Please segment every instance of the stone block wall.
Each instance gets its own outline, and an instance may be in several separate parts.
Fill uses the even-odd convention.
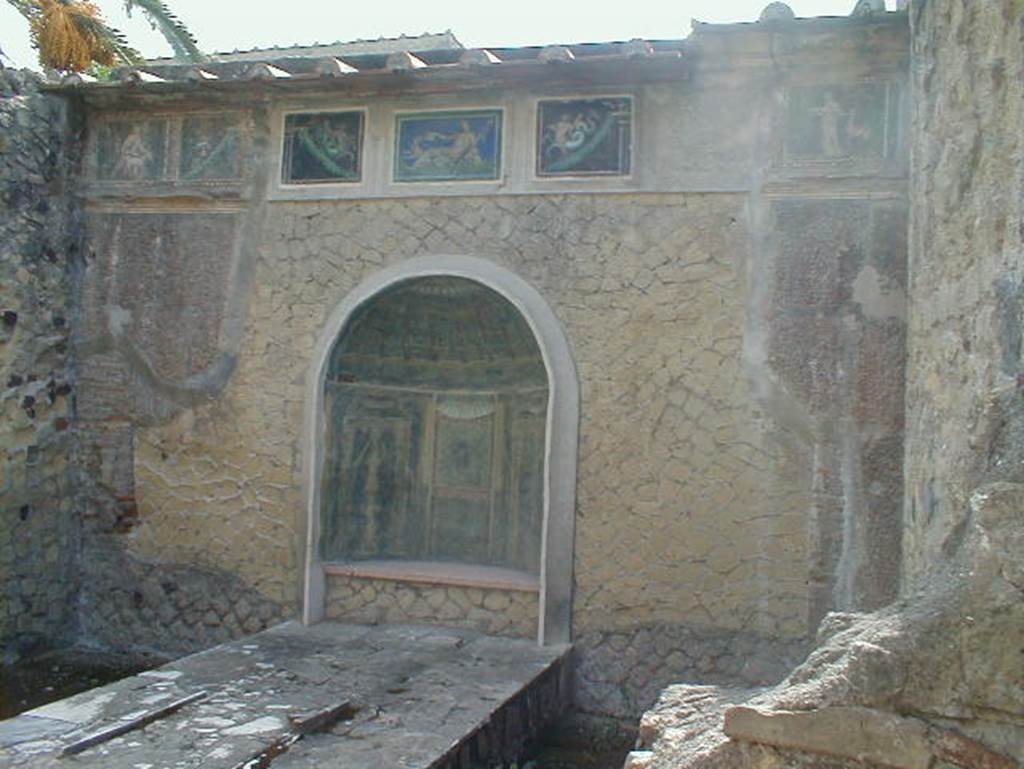
[[[361,623],[439,623],[469,628],[492,635],[527,638],[537,638],[538,597],[535,592],[447,585],[403,582],[395,580],[371,579],[343,576],[329,576],[325,618],[338,621]]]
[[[80,220],[73,182],[78,158],[77,135],[64,99],[39,93],[40,79],[31,73],[0,69],[0,374],[0,651],[7,660],[41,648],[65,643],[74,636],[78,587],[78,529],[71,464],[75,386],[69,339],[73,313],[72,284],[82,261]]]
[[[685,605],[707,624],[720,623],[737,630],[749,623],[793,637],[805,633],[806,616],[790,609],[806,601],[800,558],[758,558],[768,541],[744,535],[744,518],[790,493],[769,452],[757,453],[757,434],[740,441],[748,410],[739,356],[744,307],[736,260],[743,255],[742,199],[719,196],[555,196],[540,198],[301,203],[270,209],[253,252],[255,290],[236,370],[219,399],[187,408],[169,422],[136,428],[134,441],[135,493],[140,524],[124,544],[137,558],[190,564],[203,557],[283,600],[292,600],[299,571],[295,549],[302,503],[296,478],[305,376],[315,338],[329,310],[360,282],[385,265],[427,253],[478,253],[502,263],[538,286],[560,314],[575,345],[585,398],[579,503],[587,525],[580,527],[576,554],[578,622],[593,626],[615,621],[623,628],[651,620],[652,611],[675,617]],[[622,532],[651,526],[660,533],[642,544]],[[719,572],[701,566],[708,552],[717,553]],[[611,619],[621,605],[637,605],[634,615]],[[776,524],[762,524],[756,531],[767,538]],[[216,483],[203,482],[213,468],[221,469]],[[236,546],[239,541],[259,542],[259,548]]]

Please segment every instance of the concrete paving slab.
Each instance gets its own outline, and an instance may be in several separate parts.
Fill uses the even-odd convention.
[[[487,637],[462,629],[411,625],[365,626],[323,623],[309,627],[291,621],[260,633],[31,711],[0,723],[0,767],[32,767],[36,769],[241,769],[246,766],[276,769],[433,769],[465,767],[513,754],[546,722],[560,713],[568,702],[568,646],[540,647],[528,640]],[[60,755],[81,740],[137,723],[139,727],[70,755]],[[201,691],[207,696],[153,720],[153,713]]]
[[[0,748],[5,748],[28,742],[60,736],[76,729],[77,725],[73,723],[57,719],[27,715],[19,717],[0,721]]]

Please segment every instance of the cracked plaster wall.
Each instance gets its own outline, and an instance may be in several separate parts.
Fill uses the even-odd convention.
[[[83,524],[82,627],[87,640],[114,646],[140,646],[173,653],[191,652],[262,628],[293,613],[296,586],[278,575],[297,566],[293,553],[282,554],[281,543],[295,543],[294,521],[284,520],[284,490],[291,486],[292,448],[284,435],[254,446],[236,439],[229,452],[204,458],[200,442],[197,461],[180,462],[176,447],[193,444],[196,409],[212,406],[234,370],[248,294],[247,278],[240,254],[247,227],[259,214],[240,210],[238,204],[203,209],[164,203],[125,214],[94,206],[87,214],[89,243],[75,334],[80,384],[77,461],[83,472],[79,487]],[[146,426],[165,425],[161,445],[146,441]],[[256,477],[249,477],[247,466],[271,452]]]
[[[905,340],[906,246],[907,209],[904,200],[799,199],[770,200],[763,258],[758,264],[753,295],[745,355],[752,390],[801,447],[810,475],[809,524],[814,541],[810,571],[814,624],[830,609],[870,609],[884,605],[895,597],[899,578],[902,481],[901,469]]]
[[[304,370],[325,314],[352,288],[383,265],[420,254],[458,252],[490,256],[537,285],[559,313],[574,342],[585,399],[579,496],[581,524],[577,546],[577,602],[586,623],[624,626],[692,613],[697,623],[738,628],[752,623],[770,634],[798,636],[805,630],[799,604],[805,599],[800,559],[771,555],[800,545],[784,535],[800,531],[800,513],[792,512],[789,527],[758,512],[785,471],[757,435],[742,436],[752,411],[738,366],[744,299],[739,277],[745,244],[742,200],[729,196],[657,197],[571,197],[300,204],[278,207],[269,212],[255,279],[256,290],[237,370],[218,402],[186,411],[168,425],[140,430],[135,439],[135,483],[141,524],[131,538],[131,550],[146,557],[193,563],[201,553],[284,601],[295,588],[295,512],[283,521],[269,511],[301,508],[297,486],[290,483],[302,406]],[[238,527],[249,522],[260,548],[237,548]],[[641,540],[618,537],[624,527],[640,528]],[[258,532],[266,518],[280,527]]]
[[[197,412],[224,386],[234,367],[237,342],[232,333],[247,284],[238,273],[239,216],[235,211],[179,212],[171,210],[122,216],[98,211],[89,214],[90,242],[76,342],[80,357],[79,462],[87,474],[79,491],[83,500],[83,629],[90,640],[115,645],[135,645],[176,652],[193,651],[264,627],[290,613],[285,607],[295,601],[294,584],[280,575],[298,567],[289,546],[297,537],[292,520],[282,522],[286,489],[291,486],[292,446],[284,435],[254,445],[237,437],[207,456],[203,446],[220,440],[215,433],[195,442]],[[146,426],[164,424],[158,444],[148,440]],[[196,448],[196,458],[184,462],[178,451],[182,445]],[[230,413],[217,412],[239,429]]]
[[[629,675],[587,688],[592,709],[627,713],[639,707],[669,668],[714,667],[718,675],[766,681],[781,675],[814,622],[813,565],[825,559],[808,518],[813,502],[807,445],[752,397],[744,353],[750,238],[746,200],[738,195],[603,196],[305,203],[277,206],[268,212],[255,265],[253,298],[235,372],[219,399],[184,409],[168,422],[135,428],[132,445],[134,518],[124,549],[141,562],[205,565],[231,575],[280,605],[297,607],[301,500],[296,480],[305,368],[326,313],[361,281],[387,264],[420,254],[462,252],[490,257],[529,280],[553,305],[574,345],[583,396],[576,553],[575,629],[598,671],[613,653],[632,669]],[[383,603],[367,604],[367,587],[333,595],[335,616],[391,615]],[[520,634],[526,626],[499,609],[487,626]]]

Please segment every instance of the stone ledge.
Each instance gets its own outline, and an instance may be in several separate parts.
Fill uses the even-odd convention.
[[[538,593],[540,588],[539,579],[535,576],[510,569],[486,566],[438,562],[400,561],[364,561],[355,563],[324,564],[324,573],[329,576],[340,576],[435,585],[448,585]]]
[[[537,732],[562,713],[570,698],[571,647],[539,647],[533,641],[491,637],[460,629],[410,625],[364,626],[323,622],[310,628],[290,621],[256,635],[178,660],[160,668],[55,702],[0,723],[0,766],[29,766],[44,769],[71,765],[94,769],[146,766],[233,769],[274,755],[274,769],[311,769],[332,766],[388,769],[399,766],[457,769],[514,762]]]
[[[862,707],[830,707],[807,711],[778,711],[740,705],[726,709],[723,730],[729,738],[850,760],[896,769],[930,769],[937,760],[972,769],[1018,769],[1016,762],[958,733],[932,726],[918,719]]]

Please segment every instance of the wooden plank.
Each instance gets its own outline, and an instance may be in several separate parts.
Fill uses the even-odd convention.
[[[287,752],[292,746],[306,735],[328,729],[340,720],[348,720],[355,716],[359,709],[347,700],[339,704],[315,711],[294,714],[289,717],[292,730],[276,739],[266,747],[236,765],[231,769],[267,769],[277,757]]]
[[[345,701],[340,704],[316,711],[291,715],[289,719],[293,730],[297,733],[303,735],[328,729],[337,722],[343,720],[349,720],[355,716],[359,708],[352,705],[350,701]]]
[[[232,769],[267,769],[276,758],[289,750],[292,745],[302,738],[301,734],[288,733],[275,740],[269,745],[252,756],[235,765]]]
[[[67,745],[63,748],[60,755],[64,756],[76,754],[96,745],[106,742],[134,730],[139,729],[155,721],[172,714],[187,705],[204,699],[208,696],[207,692],[201,691],[180,699],[161,707],[86,736]]]

